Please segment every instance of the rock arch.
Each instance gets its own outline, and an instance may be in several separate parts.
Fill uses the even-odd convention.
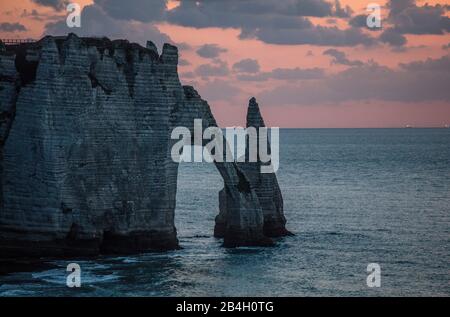
[[[261,164],[227,162],[214,162],[224,182],[224,188],[219,194],[220,214],[216,217],[215,236],[224,239],[224,245],[229,247],[249,245],[273,245],[269,237],[274,237],[289,234],[285,227],[286,221],[283,214],[282,200],[275,174],[263,175],[255,175],[260,173],[259,168]],[[203,129],[217,126],[216,122],[206,101],[202,100],[198,93],[191,86],[184,86],[185,100],[179,109],[191,109],[187,112],[181,111],[180,116],[174,121],[179,125],[187,127],[192,131],[194,119],[202,119]],[[258,116],[262,120],[255,98],[250,100],[249,117]],[[228,149],[227,142],[224,136],[223,142]],[[248,125],[253,123],[248,120]]]
[[[171,159],[170,150],[174,141],[170,138],[171,129],[176,125],[191,126],[194,118],[202,118],[206,126],[217,125],[208,105],[192,87],[182,86],[177,73],[178,54],[176,46],[165,44],[160,55],[151,41],[145,47],[123,40],[110,41],[106,38],[82,38],[70,33],[67,37],[46,37],[37,42],[8,46],[0,54],[0,81],[4,89],[0,90],[1,117],[0,140],[0,244],[3,256],[56,256],[89,255],[101,253],[127,253],[178,248],[174,219],[178,164]],[[281,195],[277,184],[267,185],[267,180],[252,176],[251,168],[234,163],[215,163],[226,185],[221,195],[221,212],[216,223],[216,235],[223,236],[225,246],[256,245],[269,245],[272,241],[267,237],[285,234]],[[17,67],[25,61],[34,67]],[[276,202],[276,208],[269,207],[269,199]]]

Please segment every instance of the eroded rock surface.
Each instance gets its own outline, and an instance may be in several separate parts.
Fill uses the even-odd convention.
[[[261,165],[270,165],[270,162],[264,163],[258,158],[257,162],[252,162],[249,158],[249,145],[247,140],[245,163],[237,163],[239,168],[245,175],[249,182],[250,186],[255,192],[258,198],[263,214],[264,221],[263,230],[264,235],[268,237],[276,237],[292,235],[285,227],[286,223],[283,208],[283,200],[280,188],[275,173],[261,173]],[[228,200],[229,192],[226,187],[219,192],[219,213],[216,219],[215,229],[214,233],[216,237],[222,237],[225,235],[230,207]],[[259,106],[254,97],[249,102],[246,128],[254,127],[259,135],[259,128],[266,126],[260,112]],[[270,151],[270,144],[267,140],[267,146]]]
[[[71,34],[66,37],[46,37],[36,43],[8,46],[0,54],[0,239],[1,257],[16,256],[46,256],[91,255],[101,253],[128,253],[152,250],[165,250],[179,248],[174,221],[178,165],[171,157],[171,131],[176,126],[186,126],[192,128],[194,119],[201,118],[205,127],[217,125],[208,105],[192,87],[181,85],[177,73],[178,53],[176,47],[165,43],[160,56],[153,43],[148,42],[146,48],[123,40],[111,41],[107,39],[83,38]],[[224,181],[227,208],[226,223],[222,231],[225,246],[258,245],[269,245],[273,242],[264,233],[267,226],[266,203],[260,204],[260,193],[252,187],[253,180],[235,162],[215,163]]]

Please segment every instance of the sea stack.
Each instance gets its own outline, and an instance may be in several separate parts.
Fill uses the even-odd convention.
[[[112,41],[106,38],[82,38],[70,33],[67,37],[46,37],[37,42],[6,46],[0,53],[0,237],[1,257],[95,255],[101,253],[130,253],[154,250],[168,250],[179,248],[174,221],[178,165],[171,157],[171,132],[175,126],[193,127],[194,119],[203,119],[204,128],[217,125],[209,106],[192,87],[181,85],[177,72],[178,52],[175,46],[165,44],[160,55],[151,41],[145,47],[123,40]],[[269,236],[277,236],[284,232],[281,195],[274,174],[267,180],[252,174],[250,167],[232,162],[215,163],[224,181],[226,206],[225,225],[222,231],[225,246],[272,245]]]
[[[266,163],[262,163],[258,156],[257,162],[252,162],[249,158],[249,146],[247,137],[246,155],[245,162],[237,163],[240,170],[244,173],[250,184],[250,186],[255,192],[262,210],[264,219],[263,232],[266,237],[279,237],[289,235],[293,235],[285,228],[286,222],[283,209],[283,200],[280,188],[275,173],[261,173],[261,165],[270,165],[270,162]],[[228,194],[225,187],[219,193],[219,214],[216,218],[215,233],[215,237],[223,237],[227,223],[227,213],[229,208],[227,202],[227,198]],[[254,97],[250,99],[247,114],[247,119],[246,128],[252,127],[255,128],[259,137],[259,128],[266,127],[260,111],[259,106]],[[270,151],[270,144],[267,140],[267,146]]]

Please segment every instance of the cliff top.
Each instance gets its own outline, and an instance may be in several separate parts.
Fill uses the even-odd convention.
[[[50,41],[54,41],[60,51],[65,42],[73,40],[82,42],[80,44],[89,47],[95,46],[102,55],[106,52],[111,56],[113,56],[116,49],[122,49],[129,53],[137,53],[141,58],[144,54],[148,54],[152,60],[164,60],[164,57],[168,55],[178,57],[178,50],[176,46],[166,43],[163,46],[161,55],[159,55],[156,45],[151,41],[147,41],[146,47],[144,47],[139,44],[123,39],[110,40],[108,37],[80,37],[73,33],[70,33],[66,36],[46,36],[36,41],[11,44],[0,42],[0,55],[11,55],[23,50],[40,50],[44,44]]]

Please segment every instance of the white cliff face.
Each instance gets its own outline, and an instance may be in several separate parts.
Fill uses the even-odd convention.
[[[0,245],[2,256],[85,255],[102,253],[122,253],[174,249],[178,247],[174,218],[178,164],[171,160],[171,131],[176,126],[193,127],[194,118],[203,119],[205,127],[217,125],[208,105],[192,87],[182,87],[177,74],[178,53],[176,47],[165,44],[160,57],[152,42],[148,43],[146,48],[123,41],[81,38],[72,34],[63,38],[46,37],[36,43],[23,45],[0,52],[0,146]],[[256,191],[250,186],[249,179],[235,163],[216,163],[227,190],[227,204],[226,225],[223,232],[225,246],[256,245],[269,245],[272,241],[263,234],[264,216]]]

